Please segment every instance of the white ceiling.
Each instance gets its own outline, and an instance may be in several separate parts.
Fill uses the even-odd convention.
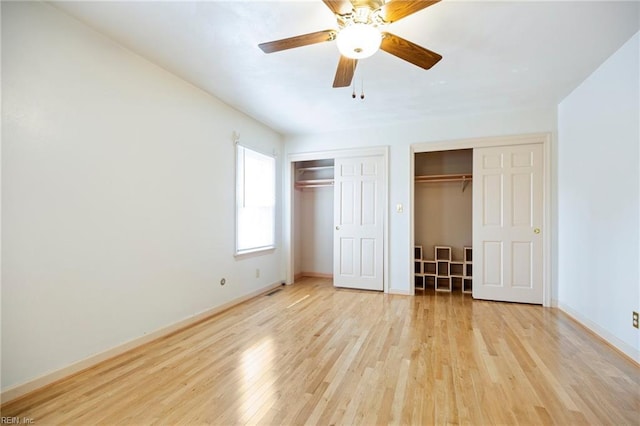
[[[609,1],[467,1],[445,0],[389,26],[388,31],[441,54],[444,58],[430,70],[426,71],[381,51],[359,62],[355,78],[358,96],[354,101],[351,88],[333,89],[332,84],[339,56],[334,41],[265,55],[258,47],[259,43],[326,29],[337,28],[334,16],[321,0],[289,1],[236,1],[186,2],[54,2],[55,6],[78,18],[135,52],[188,81],[283,134],[312,133],[414,121],[430,116],[475,113],[490,110],[555,106],[611,54],[640,29],[640,3]],[[366,97],[362,102],[359,98],[362,81]]]

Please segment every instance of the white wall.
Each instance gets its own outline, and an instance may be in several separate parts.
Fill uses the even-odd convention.
[[[410,245],[411,228],[409,218],[410,206],[410,183],[412,179],[410,170],[411,158],[410,148],[412,144],[426,142],[436,142],[469,138],[549,132],[555,134],[556,124],[556,112],[554,108],[488,113],[475,115],[425,118],[422,122],[396,124],[383,127],[310,135],[295,135],[286,137],[285,147],[287,154],[377,146],[390,146],[389,165],[389,205],[395,207],[390,209],[389,228],[389,291],[393,293],[409,294],[413,283],[413,249]],[[404,213],[397,213],[395,209],[396,204],[404,204]]]
[[[283,280],[281,250],[259,256],[234,259],[234,152],[231,135],[237,130],[246,144],[270,152],[275,149],[282,160],[282,139],[280,135],[45,4],[33,2],[2,2],[2,205],[2,390],[25,382]],[[223,288],[218,283],[224,276],[228,282]],[[256,278],[255,268],[261,268],[260,278]]]
[[[472,186],[468,185],[462,192],[460,182],[445,182],[441,183],[423,183],[415,185],[414,244],[423,246],[423,259],[434,260],[434,246],[450,246],[452,250],[452,259],[458,261],[463,261],[463,247],[472,245],[473,236],[472,231],[473,212],[472,203]]]
[[[559,200],[559,289],[558,298],[559,306],[640,362],[640,332],[632,327],[632,311],[640,311],[640,279],[638,263],[640,247],[638,218],[640,214],[639,154],[640,138],[640,35],[636,34],[565,99],[558,106],[559,154],[558,196]]]
[[[295,249],[301,253],[299,273],[305,273],[333,275],[333,227],[334,217],[333,213],[334,193],[333,187],[319,187],[300,191],[300,207],[299,214],[301,223],[299,244]]]

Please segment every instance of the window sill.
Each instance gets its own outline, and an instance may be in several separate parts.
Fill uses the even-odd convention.
[[[264,247],[253,249],[238,251],[234,254],[234,257],[238,258],[242,258],[255,256],[259,255],[268,254],[274,252],[276,248],[275,246],[267,246],[269,247]]]

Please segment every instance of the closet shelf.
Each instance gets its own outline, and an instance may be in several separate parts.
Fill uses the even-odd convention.
[[[447,174],[445,175],[425,175],[415,176],[415,182],[424,183],[437,182],[470,181],[472,180],[472,174]]]
[[[452,182],[462,182],[462,191],[464,191],[468,183],[472,181],[472,174],[447,174],[443,175],[421,175],[415,176],[415,183],[429,183]]]
[[[334,165],[329,165],[327,166],[321,166],[301,167],[296,169],[299,174],[301,174],[305,172],[314,171],[329,170],[334,169]]]

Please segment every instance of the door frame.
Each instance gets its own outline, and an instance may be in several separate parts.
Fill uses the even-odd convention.
[[[411,144],[410,149],[410,201],[411,205],[410,212],[410,244],[409,248],[410,253],[408,267],[410,277],[412,277],[410,285],[410,294],[415,296],[415,286],[413,282],[414,268],[414,260],[413,249],[415,245],[415,183],[413,177],[415,173],[415,154],[423,152],[443,151],[465,149],[532,144],[543,144],[543,221],[542,226],[543,232],[542,255],[543,267],[542,277],[543,283],[543,306],[551,307],[551,279],[552,275],[551,254],[552,229],[551,212],[551,133],[545,133],[533,134],[465,139],[430,143],[426,142]]]
[[[383,187],[383,227],[383,289],[384,293],[389,293],[389,173],[389,145],[376,147],[319,151],[288,154],[284,166],[283,185],[284,205],[283,214],[284,218],[283,243],[286,284],[294,284],[294,257],[295,249],[294,244],[295,240],[294,229],[294,205],[293,200],[295,192],[295,176],[294,163],[300,161],[306,161],[341,158],[375,156],[382,156],[384,172]]]

